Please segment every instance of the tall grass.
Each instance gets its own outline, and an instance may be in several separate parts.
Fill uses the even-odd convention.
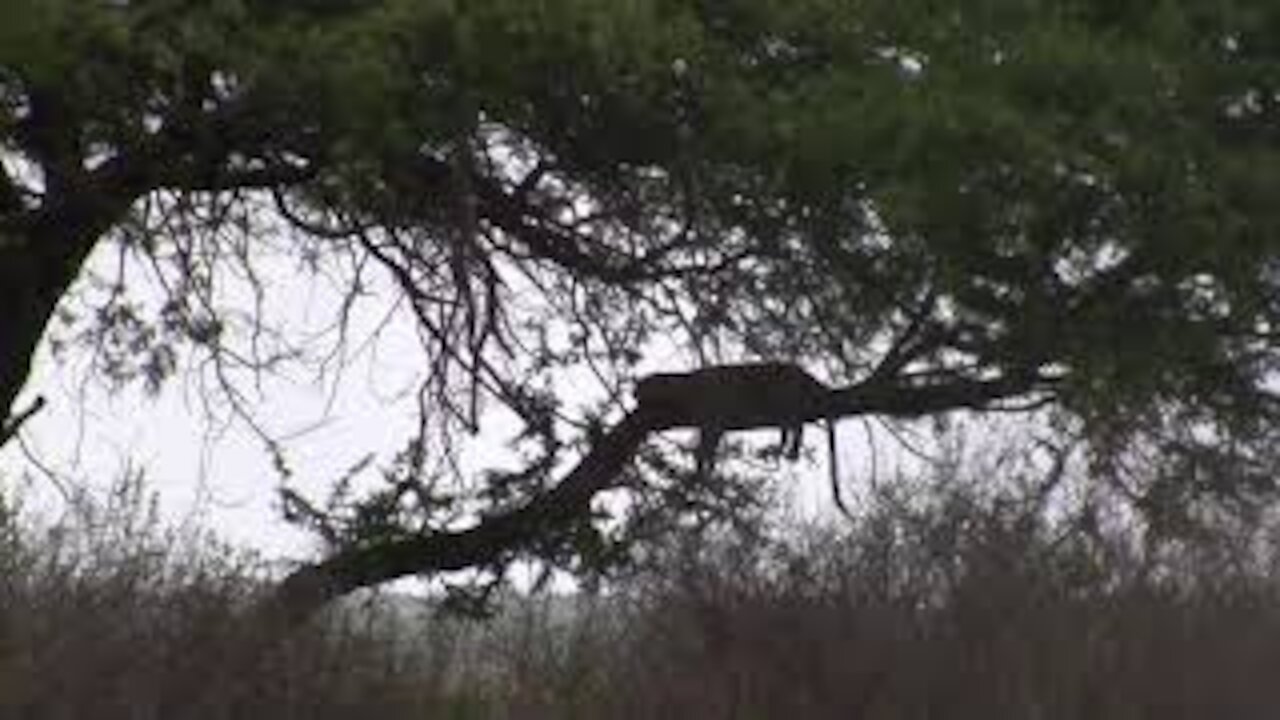
[[[139,484],[127,481],[98,503],[81,497],[63,519],[53,523],[33,523],[10,506],[0,512],[0,718],[97,718],[103,720],[165,718],[346,718],[369,714],[382,719],[436,717],[432,694],[423,691],[392,638],[375,633],[368,624],[332,621],[324,631],[297,634],[282,642],[249,611],[262,590],[263,565],[196,532],[169,531],[161,527]]]
[[[844,534],[816,533],[799,546],[777,550],[766,564],[736,548],[689,552],[667,577],[655,577],[595,663],[595,707],[579,717],[885,718],[1275,718],[1280,707],[1280,687],[1271,679],[1280,664],[1280,598],[1274,577],[1195,562],[1155,568],[1141,558],[1100,552],[1093,542],[1057,537],[987,507],[959,504],[925,517],[874,518]],[[561,717],[554,703],[540,717]]]
[[[659,561],[598,596],[514,598],[495,621],[470,624],[405,609],[407,600],[355,604],[281,643],[246,612],[262,584],[259,565],[197,535],[166,532],[129,491],[65,523],[34,525],[11,510],[0,513],[0,718],[679,718],[1030,718],[1271,718],[1280,716],[1280,596],[1274,546],[1251,545],[1251,561],[1201,547],[1165,549],[1156,557],[1122,534],[1065,530],[1028,506],[961,488],[920,499],[885,494],[849,526],[800,530],[783,541],[672,542]]]

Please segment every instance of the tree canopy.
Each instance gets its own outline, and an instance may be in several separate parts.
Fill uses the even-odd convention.
[[[413,572],[492,567],[531,555],[574,570],[608,560],[611,533],[642,533],[708,508],[707,492],[734,514],[746,481],[703,488],[651,439],[680,420],[635,410],[629,391],[655,343],[695,366],[755,359],[796,362],[839,391],[822,413],[920,418],[961,408],[1004,412],[1046,408],[1075,427],[1101,459],[1151,447],[1177,468],[1187,492],[1262,493],[1274,468],[1280,211],[1271,194],[1280,179],[1280,8],[1269,2],[981,1],[954,6],[896,0],[561,0],[312,0],[285,4],[250,0],[4,0],[0,44],[0,412],[14,432],[32,356],[93,251],[109,245],[150,273],[166,301],[149,315],[122,270],[86,323],[110,380],[162,384],[185,352],[205,355],[226,370],[269,373],[307,342],[254,321],[271,288],[260,267],[269,251],[340,279],[339,327],[371,282],[396,287],[397,321],[414,323],[422,342],[421,430],[386,472],[386,490],[362,500],[340,528],[301,497],[286,506],[333,535],[333,555],[294,577],[313,600]],[[520,417],[529,468],[461,484],[423,476],[424,458],[462,430],[477,432],[492,406]],[[632,494],[623,531],[591,514],[591,497],[610,486]],[[574,405],[555,381],[569,371],[594,378],[599,399]],[[1223,466],[1238,483],[1198,488],[1195,469]],[[218,375],[234,393],[236,372]]]

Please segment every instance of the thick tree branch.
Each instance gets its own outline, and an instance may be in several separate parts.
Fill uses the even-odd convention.
[[[810,419],[821,417],[842,417],[864,415],[877,415],[897,417],[915,417],[952,410],[971,409],[982,410],[1000,401],[1023,397],[1035,393],[1051,393],[1057,380],[1047,377],[1030,376],[979,380],[964,378],[953,378],[923,382],[885,381],[871,382],[833,390],[823,413]]]
[[[586,512],[594,495],[611,486],[649,434],[675,428],[700,426],[708,420],[696,412],[642,404],[610,431],[559,485],[516,510],[482,519],[477,525],[464,531],[435,533],[344,550],[316,564],[304,566],[285,579],[271,603],[290,625],[306,619],[326,603],[357,589],[416,574],[443,572],[487,565],[532,544]],[[878,382],[831,390],[823,403],[799,396],[793,406],[778,407],[775,417],[758,417],[758,427],[787,425],[799,418],[810,420],[853,415],[918,416],[948,409],[984,407],[998,400],[1023,395],[1034,388],[1026,381],[1001,380],[985,381],[959,379],[926,385]],[[739,422],[734,428],[751,429]]]
[[[516,510],[483,519],[475,527],[457,532],[443,532],[389,542],[381,546],[351,548],[313,565],[303,567],[285,579],[274,600],[289,622],[304,620],[329,601],[357,589],[416,574],[459,570],[493,563],[506,554],[537,541],[543,535],[586,511],[592,498],[611,483],[631,459],[643,440],[656,429],[654,415],[642,408],[628,415],[554,488]]]
[[[34,88],[31,92],[32,111],[16,132],[42,171],[43,189],[38,209],[25,210],[15,200],[11,179],[0,187],[0,230],[0,307],[7,313],[0,325],[0,418],[13,414],[13,403],[29,375],[30,363],[56,305],[79,274],[83,263],[101,238],[126,215],[137,199],[161,185],[187,191],[220,191],[241,188],[274,187],[303,182],[314,176],[314,165],[279,162],[230,166],[227,161],[236,153],[248,158],[272,139],[269,129],[247,119],[255,108],[236,104],[206,119],[202,128],[171,124],[136,146],[127,147],[95,169],[87,169],[79,135],[83,119],[51,88]]]
[[[135,199],[148,189],[148,173],[128,156],[118,156],[93,172],[86,169],[77,137],[79,120],[54,92],[32,92],[32,114],[20,133],[28,142],[33,157],[43,171],[43,191],[38,209],[5,216],[7,236],[0,241],[0,306],[7,315],[0,324],[0,417],[13,415],[13,403],[28,377],[32,360],[52,313],[101,237],[127,213]]]

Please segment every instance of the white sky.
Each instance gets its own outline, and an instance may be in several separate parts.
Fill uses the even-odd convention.
[[[284,524],[275,505],[279,476],[263,443],[239,420],[231,418],[225,407],[208,410],[199,370],[180,371],[157,397],[150,397],[137,382],[114,394],[89,375],[87,352],[71,351],[54,361],[45,343],[19,408],[40,394],[48,404],[24,426],[22,436],[27,447],[63,484],[105,489],[130,465],[146,467],[149,486],[158,493],[164,518],[170,522],[201,522],[234,544],[259,550],[268,556],[300,556],[311,546],[306,535]],[[416,373],[397,359],[411,356],[405,344],[412,340],[404,331],[390,333],[349,367],[337,391],[300,371],[269,379],[250,399],[256,417],[273,437],[288,438],[286,452],[294,472],[290,485],[322,499],[320,490],[371,451],[391,455],[408,434],[413,414],[404,390],[411,388]],[[309,279],[283,270],[276,273],[274,298],[292,305],[275,308],[276,315],[302,331],[323,319],[310,316],[317,305],[336,301]],[[56,481],[31,465],[14,443],[0,454],[0,468],[32,470],[33,482],[24,490],[32,507],[57,513]],[[89,263],[90,271],[111,264],[105,246]],[[2,475],[11,484],[16,472]]]
[[[105,489],[131,465],[146,468],[149,487],[157,493],[163,518],[170,523],[198,523],[234,545],[261,552],[266,558],[300,558],[310,555],[312,539],[281,520],[275,498],[279,479],[261,442],[238,421],[223,425],[205,413],[197,376],[177,376],[158,397],[148,397],[137,383],[114,395],[86,376],[87,355],[72,353],[55,362],[44,347],[19,407],[40,393],[49,404],[23,428],[22,441],[44,468],[33,467],[14,442],[0,454],[0,479],[11,487],[24,472],[30,479],[21,489],[28,506],[55,518],[61,506],[55,483]],[[350,365],[330,406],[330,389],[303,375],[269,381],[259,393],[258,416],[272,434],[291,437],[286,446],[293,473],[290,485],[322,500],[325,487],[371,451],[385,463],[408,436],[414,416],[411,392],[417,377],[411,327],[402,321]],[[821,433],[811,429],[807,436],[819,465],[782,470],[803,477],[794,510],[804,518],[832,512]],[[280,272],[277,297],[291,298],[292,306],[276,309],[302,326],[324,320],[323,305],[337,301],[296,274]],[[842,425],[842,474],[865,477],[866,462],[849,459],[865,456],[862,431],[852,423]],[[510,428],[486,424],[471,455],[483,467],[501,461],[500,444]],[[375,314],[355,319],[356,338],[377,322]],[[96,256],[90,267],[112,260]]]

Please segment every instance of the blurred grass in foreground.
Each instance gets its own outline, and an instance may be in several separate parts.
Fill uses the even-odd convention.
[[[107,501],[59,523],[34,523],[10,507],[0,517],[0,717],[7,718],[545,718],[1097,718],[1274,718],[1280,710],[1280,563],[1273,535],[1254,530],[1244,552],[1229,543],[1140,548],[1129,533],[1049,522],[1041,508],[964,484],[877,497],[855,523],[839,528],[797,530],[785,541],[672,542],[649,572],[638,572],[604,596],[515,598],[487,625],[440,618],[401,597],[351,605],[311,630],[262,652],[265,631],[245,614],[263,575],[258,564],[196,534],[166,531],[148,510],[139,487],[126,484]]]

